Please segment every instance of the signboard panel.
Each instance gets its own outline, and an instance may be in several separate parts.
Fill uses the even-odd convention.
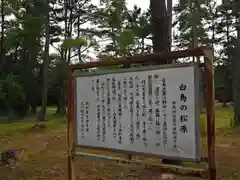
[[[76,107],[77,145],[86,147],[90,147],[112,149],[122,151],[150,154],[171,159],[181,159],[197,161],[200,159],[199,113],[198,98],[199,93],[197,72],[197,68],[193,65],[170,65],[172,66],[149,67],[117,70],[113,72],[104,73],[75,73],[76,91]]]

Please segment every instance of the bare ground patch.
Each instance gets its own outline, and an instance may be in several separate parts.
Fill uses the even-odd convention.
[[[67,156],[66,149],[67,145],[66,140],[66,130],[65,126],[61,126],[61,128],[57,130],[50,129],[40,132],[32,132],[28,131],[16,134],[13,136],[2,136],[0,140],[1,147],[0,148],[1,151],[9,148],[27,148],[22,159],[17,164],[15,167],[0,167],[0,180],[67,180]],[[77,157],[76,166],[76,173],[79,180],[152,180],[161,180],[161,172],[155,172],[143,169],[139,167],[121,166],[115,165],[112,163],[106,163],[89,160],[85,158]],[[218,178],[226,180],[240,179],[240,158],[239,154],[240,148],[240,135],[228,135],[226,136],[219,136],[217,139],[217,170]],[[203,143],[202,150],[206,153],[206,149]],[[176,179],[190,179],[188,178],[180,177],[176,177]],[[194,179],[198,178],[190,178]]]

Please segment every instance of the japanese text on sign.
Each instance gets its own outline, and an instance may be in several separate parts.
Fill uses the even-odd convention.
[[[199,119],[198,100],[197,102],[198,93],[196,85],[197,84],[196,67],[190,64],[189,66],[153,69],[144,69],[133,72],[120,72],[116,71],[113,73],[107,74],[76,76],[76,102],[77,136],[77,144],[81,146],[86,146],[113,149],[132,152],[142,153],[182,159],[199,160],[199,128],[198,123]]]

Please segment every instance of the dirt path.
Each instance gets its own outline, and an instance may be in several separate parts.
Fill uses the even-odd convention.
[[[23,159],[13,168],[7,167],[0,167],[0,179],[3,180],[66,180],[67,178],[66,136],[66,132],[63,127],[57,131],[47,130],[43,132],[32,132],[20,133],[10,137],[0,137],[0,151],[10,148],[24,147],[28,148],[24,155]],[[77,157],[76,172],[79,180],[160,180],[161,173],[144,170],[140,168],[126,167],[105,163],[92,161],[85,158]],[[239,154],[240,148],[240,135],[231,135],[233,136],[219,137],[217,140],[217,156],[218,178],[226,180],[240,179],[240,158]],[[188,178],[177,177],[178,180],[185,179],[190,179]]]

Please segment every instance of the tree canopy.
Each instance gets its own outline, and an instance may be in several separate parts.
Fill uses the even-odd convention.
[[[203,45],[209,45],[215,48],[216,87],[227,89],[227,93],[231,91],[231,72],[233,41],[240,37],[240,0],[231,1],[227,0],[220,4],[213,0],[180,0],[173,8],[171,0],[161,2],[156,0],[150,0],[150,6],[144,10],[136,5],[131,10],[127,6],[127,0],[101,0],[99,5],[94,4],[89,0],[47,0],[43,1],[27,0],[1,0],[1,30],[0,59],[0,104],[1,114],[8,113],[7,115],[14,114],[18,116],[23,116],[30,112],[35,113],[37,106],[42,105],[43,115],[39,116],[39,120],[46,120],[44,113],[47,104],[53,104],[57,106],[57,113],[65,113],[66,95],[66,84],[67,66],[70,64],[89,61],[94,57],[103,58],[109,56],[113,57],[132,56],[136,54],[144,54],[169,50],[195,47]]]

